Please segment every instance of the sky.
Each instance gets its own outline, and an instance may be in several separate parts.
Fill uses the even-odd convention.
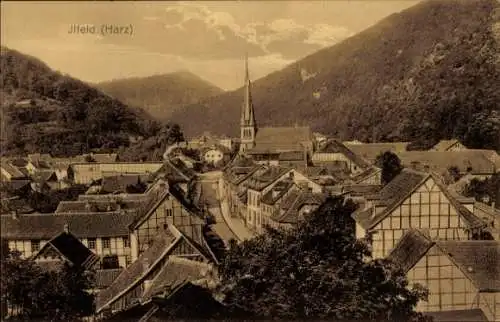
[[[369,27],[385,17],[414,5],[420,1],[376,0],[353,0],[343,1],[332,0],[328,1],[252,1],[126,2],[85,1],[29,2],[1,2],[1,44],[8,47],[36,57],[48,64],[51,68],[88,82],[97,82],[130,77],[140,77],[179,71],[189,71],[226,90],[238,88],[243,84],[245,53],[249,58],[250,78],[258,79],[322,48],[333,45]],[[87,33],[69,33],[73,25],[86,29]],[[106,32],[115,28],[121,29],[120,33]]]

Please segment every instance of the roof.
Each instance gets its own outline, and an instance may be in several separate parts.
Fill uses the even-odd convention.
[[[119,156],[115,153],[108,154],[100,153],[90,153],[92,154],[84,155],[83,154],[84,159],[86,156],[91,156],[94,161],[98,163],[105,163],[116,162],[117,160],[117,156]]]
[[[118,268],[116,269],[99,269],[95,271],[95,288],[100,289],[106,288],[110,286],[113,282],[120,274],[123,270],[123,268]]]
[[[323,204],[326,200],[328,195],[324,193],[313,193],[308,191],[302,190],[292,190],[282,201],[279,207],[279,211],[272,215],[272,220],[281,223],[286,223],[295,224],[300,220],[299,213],[302,207],[306,205],[310,205],[319,206]]]
[[[341,142],[337,140],[333,139],[329,139],[322,145],[316,153],[340,153],[342,154],[354,163],[360,167],[368,167],[369,163],[355,153],[349,148]]]
[[[24,178],[25,176],[23,172],[22,172],[15,166],[5,160],[1,160],[0,163],[2,169],[7,172],[14,178]]]
[[[39,170],[33,175],[32,176],[33,180],[39,182],[45,182],[51,180],[57,180],[57,177],[54,171],[55,170]]]
[[[432,169],[442,172],[453,166],[458,167],[461,173],[466,173],[470,168],[472,174],[493,174],[496,170],[496,164],[481,150],[462,150],[460,151],[408,151],[397,154],[402,164],[407,167],[413,167],[418,166],[422,167],[427,166]]]
[[[367,179],[376,174],[381,172],[381,169],[376,167],[369,167],[364,171],[353,177],[352,178],[353,181],[357,183],[361,182]]]
[[[347,142],[343,144],[357,155],[373,163],[378,155],[384,152],[389,151],[397,153],[405,151],[408,144],[408,142],[369,143],[347,143]]]
[[[439,240],[435,242],[452,260],[473,283],[480,291],[487,292],[500,292],[500,241],[490,240],[485,241],[477,240],[466,240],[462,241],[450,240]]]
[[[129,231],[128,226],[135,217],[135,213],[86,213],[84,214],[19,214],[16,219],[11,215],[0,215],[2,233],[1,238],[10,240],[17,239],[50,239],[61,231],[66,224],[73,234],[79,238],[86,238],[109,237],[129,235]]]
[[[278,157],[280,161],[304,161],[305,163],[305,156],[303,151],[288,151],[284,152],[281,152]]]
[[[1,209],[0,213],[3,214],[7,214],[12,212],[25,214],[34,212],[34,210],[26,199],[19,197],[15,197],[3,199],[1,201]],[[4,194],[2,191],[2,195]]]
[[[42,247],[38,253],[34,255],[34,259],[43,254],[49,247],[53,247],[59,253],[72,264],[78,267],[82,267],[86,269],[90,269],[98,260],[98,256],[88,249],[85,245],[81,243],[79,239],[69,232],[63,232],[58,235],[52,239]]]
[[[175,244],[178,238],[168,230],[161,230],[156,237],[150,247],[141,254],[136,261],[135,261],[120,273],[110,286],[98,293],[96,300],[96,313],[98,313],[113,303],[147,277],[151,271],[157,267],[162,259],[168,254],[170,250]]]
[[[417,263],[427,252],[434,244],[434,243],[431,239],[423,230],[411,229],[405,233],[397,243],[388,256],[388,259],[396,264],[406,273],[417,264]]]
[[[128,200],[113,201],[101,200],[83,201],[77,200],[79,201],[63,201],[59,202],[57,209],[55,211],[56,214],[69,213],[87,213],[85,212],[93,213],[110,212],[114,212],[122,210],[130,210],[139,208],[143,203],[142,201]]]
[[[287,179],[279,181],[269,192],[268,192],[261,198],[261,202],[268,205],[273,205],[287,193],[294,185],[294,184],[293,180],[285,180]]]
[[[146,184],[149,180],[149,175],[131,174],[118,174],[116,175],[103,175],[100,191],[102,193],[127,192],[130,186],[136,186],[140,183]],[[139,194],[146,190],[138,192]]]
[[[461,144],[458,140],[454,139],[450,140],[442,140],[438,142],[435,146],[433,146],[431,150],[436,151],[446,151],[454,145],[458,143]]]
[[[400,267],[407,272],[426,254],[431,247],[435,245],[457,265],[461,270],[473,283],[480,291],[487,292],[500,292],[500,242],[487,240],[432,240],[423,230],[411,229],[402,237],[387,257]]]
[[[268,186],[273,183],[281,177],[288,172],[293,169],[289,167],[275,166],[266,166],[268,167],[263,167],[254,172],[247,180],[246,183],[247,187],[254,190],[260,191]]]
[[[459,321],[464,322],[474,322],[489,321],[481,309],[477,308],[477,309],[454,310],[446,311],[425,312],[424,314],[433,317],[433,321],[438,322],[455,322]]]
[[[308,142],[312,142],[313,136],[309,127],[263,127],[257,129],[255,140],[255,147],[247,152],[250,153],[256,153],[279,152],[303,150],[301,143]]]
[[[384,187],[382,185],[364,184],[353,184],[351,185],[343,185],[343,192],[346,193],[350,194],[352,196],[366,196],[376,194]]]
[[[176,158],[177,159],[166,160],[159,170],[155,174],[161,174],[166,176],[170,180],[177,182],[187,182],[193,179],[197,174],[191,169],[180,159]]]
[[[255,172],[259,169],[264,167],[260,165],[253,165],[251,166],[235,166],[227,168],[225,170],[223,174],[224,179],[228,182],[234,185],[238,185],[240,184],[248,178]]]
[[[141,303],[149,301],[152,297],[160,295],[164,293],[170,293],[187,282],[191,282],[205,278],[211,269],[211,265],[171,255],[153,281],[149,288],[144,292]]]
[[[472,228],[484,225],[484,222],[478,218],[451,195],[448,190],[440,181],[440,179],[433,174],[419,172],[408,169],[403,169],[399,175],[397,176],[375,195],[371,197],[364,196],[374,200],[378,205],[385,206],[384,210],[374,215],[372,211],[360,212],[353,214],[353,218],[365,229],[371,229],[390,214],[398,206],[416,190],[422,184],[431,177],[456,209],[461,218]]]

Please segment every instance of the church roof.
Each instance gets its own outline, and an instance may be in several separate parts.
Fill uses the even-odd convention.
[[[266,153],[272,153],[296,151],[303,151],[303,147],[301,143],[312,141],[313,137],[312,133],[309,127],[261,127],[263,128],[258,128],[255,139],[255,147],[248,151],[249,154]]]

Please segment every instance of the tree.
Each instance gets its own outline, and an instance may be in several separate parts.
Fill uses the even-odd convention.
[[[390,151],[386,151],[377,156],[376,161],[376,165],[382,169],[382,184],[385,185],[393,179],[401,172],[403,168],[400,160],[397,155]]]
[[[36,319],[40,320],[49,319],[53,321],[76,321],[83,317],[91,315],[93,311],[93,296],[85,290],[91,288],[92,279],[83,269],[64,263],[60,270],[48,271],[44,270],[31,259],[22,259],[19,253],[7,251],[1,261],[1,298],[2,306],[15,309],[15,315],[24,320]]]
[[[456,166],[451,166],[447,168],[447,171],[444,175],[447,181],[450,184],[457,182],[461,178],[460,169]]]
[[[220,267],[221,289],[225,304],[243,309],[253,313],[255,318],[303,319],[413,321],[424,320],[423,316],[414,311],[417,302],[425,297],[427,292],[418,285],[409,290],[405,274],[393,264],[386,260],[372,260],[367,242],[355,238],[353,221],[350,216],[356,207],[352,201],[345,202],[342,197],[330,197],[323,206],[316,211],[306,216],[304,222],[288,230],[267,227],[267,232],[240,244],[232,243]]]

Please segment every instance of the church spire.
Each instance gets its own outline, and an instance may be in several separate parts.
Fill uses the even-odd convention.
[[[251,92],[251,84],[249,76],[248,61],[248,56],[249,55],[245,54],[245,72],[244,95],[244,100],[242,108],[241,122],[241,126],[255,126],[255,120],[252,101]]]
[[[248,56],[246,53],[245,58],[245,82],[243,90],[244,90],[244,97],[241,114],[241,121],[240,125],[241,129],[241,139],[240,152],[242,153],[253,147],[255,143],[256,125],[252,101],[251,92],[251,84],[249,76],[248,61]]]

